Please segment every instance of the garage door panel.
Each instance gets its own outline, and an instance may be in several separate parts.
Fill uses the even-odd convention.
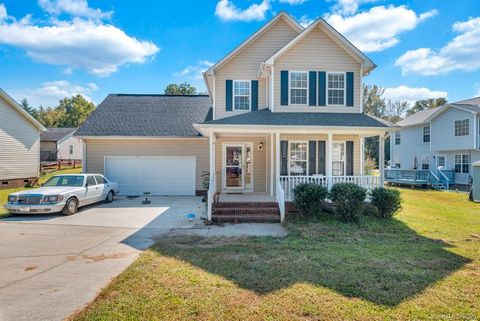
[[[148,157],[107,157],[105,159],[105,175],[111,180],[119,183],[120,193],[123,195],[140,195],[145,192],[149,192],[153,195],[195,195],[196,159],[194,156]]]

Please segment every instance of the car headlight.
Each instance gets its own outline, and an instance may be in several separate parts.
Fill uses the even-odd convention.
[[[43,202],[46,203],[53,203],[60,202],[64,199],[62,195],[53,195],[51,196],[44,196],[43,198]]]
[[[9,195],[8,197],[8,201],[9,203],[13,203],[17,202],[17,198],[18,200],[17,196],[13,195]]]

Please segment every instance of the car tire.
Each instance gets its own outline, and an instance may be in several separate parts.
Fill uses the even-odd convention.
[[[67,200],[66,204],[61,213],[66,216],[72,215],[76,213],[78,208],[78,202],[75,198],[71,198]]]
[[[105,203],[109,203],[113,202],[114,198],[114,193],[113,191],[109,191],[105,200]]]

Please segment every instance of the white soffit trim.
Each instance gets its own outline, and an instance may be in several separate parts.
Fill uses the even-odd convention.
[[[269,58],[265,62],[266,64],[273,65],[275,60],[287,51],[302,39],[313,30],[320,25],[326,28],[331,34],[331,36],[327,31],[326,34],[331,37],[334,41],[339,42],[349,48],[356,57],[353,57],[362,61],[363,69],[364,74],[368,74],[370,71],[376,67],[376,64],[362,52],[357,48],[347,39],[340,33],[324,20],[323,18],[319,17],[316,21],[311,24],[293,39]]]
[[[36,127],[41,131],[45,131],[46,129],[45,127],[32,116],[27,112],[10,96],[4,91],[0,88],[0,96],[16,110]]]
[[[300,34],[304,29],[300,24],[287,13],[284,11],[282,11],[274,17],[264,25],[246,40],[233,50],[225,56],[218,62],[208,69],[205,73],[207,76],[211,76],[215,71],[243,49],[246,46],[251,42],[256,39],[266,31],[276,22],[280,19],[284,19],[290,26]]]

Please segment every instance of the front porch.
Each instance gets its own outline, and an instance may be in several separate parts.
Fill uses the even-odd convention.
[[[264,213],[273,214],[275,206],[279,214],[279,222],[285,219],[285,203],[292,200],[294,188],[300,183],[313,183],[325,186],[330,189],[334,184],[342,182],[351,182],[370,189],[383,185],[383,169],[380,167],[380,176],[365,175],[363,170],[364,138],[372,135],[336,131],[328,133],[270,133],[254,134],[223,132],[214,132],[210,134],[210,186],[208,196],[208,219],[212,221],[212,214],[225,213],[253,215]],[[384,138],[380,134],[379,149],[384,151]],[[382,152],[379,160],[383,162],[384,156]],[[263,211],[262,208],[267,206],[268,210]],[[248,211],[246,204],[250,204]],[[227,207],[234,208],[227,211]]]

